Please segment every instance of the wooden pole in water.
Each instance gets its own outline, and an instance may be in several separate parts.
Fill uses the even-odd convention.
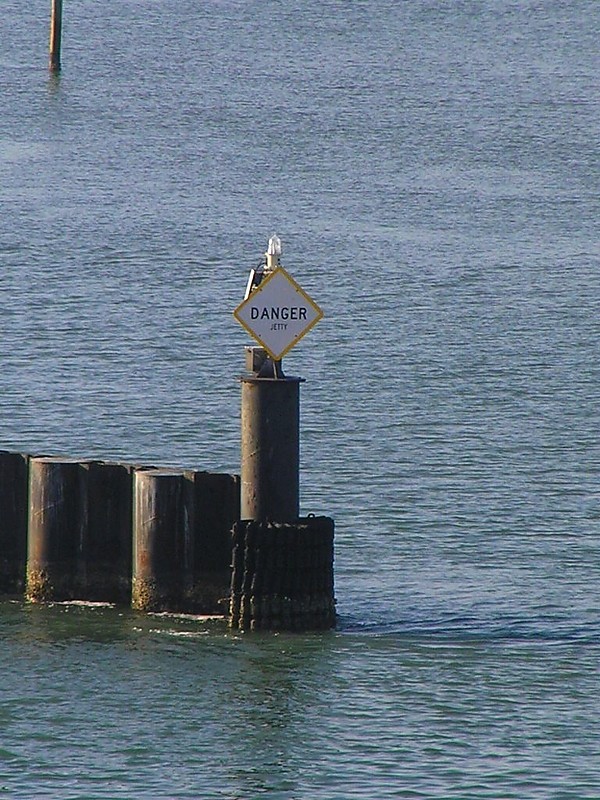
[[[50,49],[49,68],[52,73],[58,73],[61,69],[61,44],[62,22],[62,14],[63,0],[52,0],[51,11],[50,36]]]

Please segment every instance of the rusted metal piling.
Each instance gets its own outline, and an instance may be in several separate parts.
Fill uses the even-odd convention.
[[[32,601],[82,599],[94,601],[129,602],[131,589],[132,467],[127,465],[49,457],[30,458],[26,597]]]
[[[134,488],[132,607],[141,610],[181,610],[206,613],[226,613],[228,607],[231,570],[231,532],[234,524],[239,518],[239,476],[211,472],[140,469],[135,471]]]
[[[88,600],[129,603],[131,599],[132,549],[132,525],[133,465],[93,461],[87,464],[87,527],[84,556],[85,570],[85,592]]]
[[[61,55],[62,33],[63,0],[52,0],[51,7],[50,34],[49,59],[49,69],[51,73],[59,73],[61,69]]]
[[[191,505],[192,521],[191,554],[190,559],[193,565],[192,580],[186,601],[190,609],[204,612],[227,613],[231,578],[231,536],[234,523],[240,519],[240,476],[206,472],[187,473],[193,497]]]
[[[83,463],[75,460],[50,457],[30,458],[29,481],[29,505],[26,592],[27,598],[31,601],[64,600],[85,597],[84,580],[85,570],[84,551],[87,528],[87,473]]]
[[[192,533],[191,506],[191,496],[189,484],[183,471],[151,469],[147,470],[136,470],[134,480],[132,607],[138,610],[149,611],[182,610],[185,606],[184,599],[190,588],[192,571],[190,542]]]
[[[229,618],[231,628],[242,630],[318,630],[334,627],[336,619],[333,576],[334,522],[328,517],[299,518],[300,385],[302,378],[285,376],[280,360],[324,314],[280,264],[281,240],[275,235],[270,238],[264,267],[251,270],[244,300],[233,313],[236,318],[262,347],[246,347],[246,374],[241,377],[241,519],[234,527]]]
[[[327,517],[308,517],[287,523],[265,522],[246,520],[238,522],[234,528],[232,562],[232,581],[230,599],[230,626],[239,630],[281,630],[298,631],[334,628],[336,619],[333,576],[334,521]]]
[[[0,450],[0,592],[10,594],[23,592],[25,580],[27,515],[28,475],[28,455]]]
[[[197,613],[227,613],[231,575],[231,531],[240,514],[239,475],[167,469],[128,464],[44,456],[32,456],[0,450],[0,594],[24,593],[31,602],[77,600],[130,604],[139,610],[167,610]]]

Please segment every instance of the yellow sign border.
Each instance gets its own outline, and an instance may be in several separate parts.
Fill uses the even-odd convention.
[[[279,266],[268,275],[250,295],[239,304],[233,312],[233,315],[236,320],[267,352],[270,357],[275,361],[280,361],[324,316],[324,312],[300,286],[297,282],[284,267]],[[256,300],[256,296],[264,289],[275,276],[280,273],[284,273],[283,274],[293,287],[313,309],[317,315],[301,333],[295,336],[287,347],[278,355],[274,354],[262,339],[249,326],[238,314],[251,300]]]

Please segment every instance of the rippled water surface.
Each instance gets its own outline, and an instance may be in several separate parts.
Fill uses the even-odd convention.
[[[180,0],[116,0],[108,4],[71,0],[65,4],[63,73],[53,81],[46,72],[49,2],[4,0],[0,44],[0,316],[1,365],[0,448],[238,471],[239,384],[246,335],[231,316],[273,230],[284,239],[284,265],[325,310],[325,318],[286,359],[286,371],[306,377],[302,390],[302,510],[335,517],[338,631],[314,636],[234,636],[214,623],[74,606],[33,608],[7,601],[0,605],[0,797],[74,799],[90,798],[323,798],[599,798],[600,733],[595,705],[600,688],[600,189],[598,92],[600,7],[595,0],[403,1]]]

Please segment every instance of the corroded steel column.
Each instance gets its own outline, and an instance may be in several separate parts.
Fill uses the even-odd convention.
[[[254,520],[295,521],[299,516],[299,389],[302,379],[297,377],[260,377],[258,373],[242,376],[241,441],[241,518]]]
[[[85,582],[85,553],[88,517],[87,474],[85,463],[70,459],[40,457],[30,459],[29,482],[29,514],[26,594],[30,601],[81,599]]]
[[[191,533],[190,494],[185,473],[171,470],[149,469],[136,470],[134,481],[133,551],[132,604],[133,608],[146,611],[177,610],[182,607],[191,576],[190,541]]]
[[[23,591],[24,584],[27,543],[28,458],[25,454],[8,452],[2,450],[0,454],[0,592],[14,593]]]
[[[88,531],[84,556],[86,579],[86,599],[115,602],[129,602],[131,594],[132,546],[132,503],[133,465],[93,461],[87,465],[88,495]]]

